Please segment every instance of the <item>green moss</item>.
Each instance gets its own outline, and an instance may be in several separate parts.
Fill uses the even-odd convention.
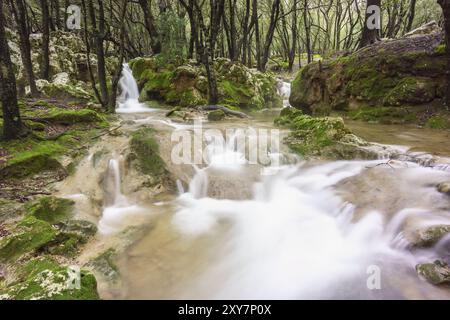
[[[160,176],[165,173],[165,166],[163,161],[159,155],[159,146],[157,142],[154,137],[155,131],[150,128],[143,128],[133,133],[130,143],[130,147],[132,152],[136,155],[140,169],[145,174],[151,175],[156,177]]]
[[[249,109],[251,108],[260,109],[265,105],[263,99],[256,97],[255,94],[250,87],[242,85],[238,83],[237,84],[227,80],[224,80],[219,83],[220,103],[237,106],[237,107]]]
[[[385,104],[392,105],[400,105],[404,103],[420,104],[432,101],[436,95],[436,83],[427,78],[415,77],[408,77],[401,80],[396,87],[389,92],[384,100]]]
[[[37,219],[33,216],[29,216],[19,222],[14,230],[12,230],[12,234],[0,241],[0,261],[2,262],[14,260],[25,254],[33,251],[42,247],[56,238],[56,230],[47,222]]]
[[[11,157],[0,170],[0,177],[13,177],[18,178],[23,177],[46,170],[55,170],[62,169],[61,164],[54,158],[65,150],[59,143],[51,141],[37,141],[31,138],[27,138],[25,139],[6,142],[2,142],[2,147],[9,153]]]
[[[73,209],[75,202],[71,200],[66,199],[62,199],[54,197],[44,197],[31,204],[27,206],[28,213],[38,219],[46,221],[52,224],[66,220],[71,217],[73,213]]]
[[[427,127],[433,129],[450,129],[450,116],[448,115],[434,115],[428,119],[425,125]]]
[[[412,123],[418,120],[414,113],[410,112],[405,108],[395,107],[371,107],[367,106],[361,108],[350,111],[348,115],[351,119],[356,120],[389,124],[398,123]]]
[[[47,245],[47,251],[52,254],[65,256],[68,257],[72,257],[79,253],[80,246],[87,243],[96,233],[97,229],[96,225],[88,221],[80,220],[70,220],[63,223],[58,224],[59,232],[57,238],[52,242]]]
[[[92,110],[88,109],[72,110],[63,110],[65,109],[59,110],[53,109],[46,114],[42,116],[43,120],[59,124],[70,125],[80,123],[92,123],[105,121],[104,117],[103,117],[96,112]]]
[[[80,288],[73,286],[75,283],[70,283],[69,268],[60,265],[52,259],[47,257],[40,257],[29,262],[19,270],[20,277],[17,281],[6,288],[0,291],[0,299],[11,300],[95,300],[100,299],[97,290],[97,283],[95,277],[90,273],[81,269],[80,278]]]
[[[324,148],[331,146],[343,139],[347,135],[352,133],[345,126],[343,120],[340,118],[316,118],[306,115],[294,113],[294,117],[290,119],[291,113],[275,120],[276,123],[286,125],[293,131],[288,138],[287,143],[292,150],[304,156],[321,155]]]
[[[446,52],[446,46],[445,44],[441,44],[439,45],[434,49],[434,53],[438,55],[444,55]]]
[[[226,116],[226,114],[221,110],[216,110],[208,113],[208,120],[211,121],[219,121],[223,120]]]

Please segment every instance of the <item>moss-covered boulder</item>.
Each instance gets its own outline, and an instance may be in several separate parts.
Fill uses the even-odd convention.
[[[309,114],[319,115],[328,114],[333,111],[353,111],[363,107],[367,109],[384,107],[394,109],[399,106],[405,106],[412,107],[409,113],[422,112],[426,116],[430,117],[430,110],[435,112],[443,110],[443,103],[444,91],[442,87],[445,82],[446,61],[444,52],[440,49],[443,41],[442,34],[439,32],[425,35],[420,35],[393,40],[383,41],[353,53],[336,58],[312,63],[302,68],[293,82],[290,100],[291,105]],[[414,121],[422,121],[422,117],[415,117]],[[372,119],[379,114],[373,112]],[[415,108],[424,105],[428,108]]]
[[[353,159],[357,158],[368,159],[372,159],[377,157],[377,151],[371,148],[369,143],[353,134],[345,125],[342,118],[332,117],[314,117],[304,114],[300,111],[293,108],[285,108],[279,117],[274,120],[276,125],[290,128],[292,132],[288,136],[285,141],[288,146],[295,152],[306,158],[314,157],[338,159]]]
[[[81,269],[80,274],[79,283],[71,277],[72,271],[68,267],[60,265],[54,260],[48,257],[39,257],[30,261],[23,266],[18,268],[17,273],[17,279],[12,283],[8,285],[4,289],[0,289],[0,300],[96,300],[100,298],[97,289],[97,282],[94,276],[87,271]]]
[[[422,248],[431,247],[437,243],[448,234],[450,234],[450,225],[437,225],[417,230],[413,236],[412,244],[414,247],[418,247]]]
[[[70,83],[50,82],[41,79],[36,81],[37,88],[44,96],[49,98],[62,100],[71,101],[87,102],[94,99],[94,97],[80,82],[74,83]]]
[[[46,245],[46,251],[53,255],[59,255],[67,257],[72,257],[79,253],[81,246],[85,244],[97,233],[97,226],[91,222],[82,220],[70,220],[65,222],[57,224],[58,233],[55,240]]]
[[[159,146],[155,138],[155,131],[151,128],[143,128],[133,133],[130,142],[130,148],[133,156],[131,158],[136,160],[137,166],[142,173],[156,177],[160,177],[166,173],[165,165],[163,161],[159,155]]]
[[[445,263],[441,261],[436,261],[433,263],[428,263],[420,264],[416,266],[417,273],[426,280],[432,284],[437,285],[442,285],[446,284],[446,285],[450,284],[450,267]]]
[[[220,110],[215,110],[208,113],[208,120],[211,121],[220,121],[224,119],[225,119],[226,115],[224,111]]]
[[[136,58],[129,63],[134,75],[141,89],[141,100],[161,100],[169,104],[190,107],[207,104],[208,98],[208,83],[204,67],[192,61],[169,64],[163,64],[156,58]],[[222,58],[215,61],[214,68],[216,73],[220,104],[247,109],[257,109],[277,107],[283,106],[281,99],[277,93],[275,76],[270,73],[263,73],[250,69],[239,63],[232,62]]]
[[[41,248],[56,238],[57,232],[49,223],[38,219],[32,216],[29,216],[18,223],[16,227],[11,230],[11,234],[0,240],[0,262],[13,261],[25,254]]]
[[[36,218],[53,224],[67,220],[73,215],[73,211],[75,202],[71,200],[58,198],[54,197],[43,197],[35,202],[28,205],[27,208],[28,214],[33,216]]]
[[[119,270],[114,261],[117,255],[115,249],[109,249],[104,252],[90,261],[87,266],[94,269],[94,271],[110,281],[117,281],[119,278]]]

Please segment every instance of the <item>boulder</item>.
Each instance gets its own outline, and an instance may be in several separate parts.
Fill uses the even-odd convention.
[[[208,100],[208,83],[204,67],[191,60],[180,65],[174,64],[161,64],[157,58],[137,58],[129,62],[141,90],[141,100],[161,100],[169,104],[185,107],[192,107],[206,104]],[[245,109],[262,109],[282,106],[282,99],[277,95],[276,80],[272,73],[262,73],[235,62],[222,58],[215,60],[214,66],[216,73],[220,104]]]
[[[442,48],[443,38],[441,32],[433,32],[425,34],[418,34],[413,37],[405,37],[400,39],[384,41],[362,49],[352,54],[348,54],[332,59],[312,63],[302,68],[293,82],[290,102],[292,106],[308,114],[319,115],[326,115],[333,111],[354,111],[364,108],[368,110],[376,108],[398,109],[398,105],[410,107],[407,113],[402,116],[408,121],[418,121],[424,117],[410,117],[416,112],[420,112],[420,106],[424,106],[424,115],[429,111],[432,105],[437,111],[444,110],[442,99],[444,95],[444,91],[442,87],[445,82],[445,73],[446,67],[445,52]],[[374,113],[373,118],[378,115]]]
[[[419,275],[429,282],[434,285],[439,285],[450,284],[450,267],[445,263],[441,261],[436,261],[433,263],[426,263],[420,264],[416,266],[416,270]]]
[[[220,110],[216,110],[208,113],[208,120],[211,121],[221,121],[221,120],[225,119],[226,116],[224,111]]]

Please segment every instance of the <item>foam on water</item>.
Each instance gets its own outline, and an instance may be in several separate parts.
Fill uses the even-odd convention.
[[[155,111],[147,107],[146,105],[139,102],[139,91],[137,83],[133,76],[132,72],[128,64],[123,64],[122,77],[119,82],[121,88],[122,94],[118,99],[119,103],[119,106],[116,110],[117,113],[143,113]]]

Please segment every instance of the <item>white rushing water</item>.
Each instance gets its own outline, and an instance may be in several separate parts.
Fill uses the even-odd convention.
[[[122,93],[118,99],[119,103],[119,106],[116,110],[117,113],[140,113],[151,112],[154,111],[146,106],[146,105],[139,102],[139,97],[140,95],[137,83],[133,76],[132,71],[128,64],[123,64],[122,77],[119,83]]]
[[[255,169],[245,157],[246,152],[237,142],[248,137],[238,131],[227,141],[211,140],[204,151],[208,164],[205,168],[196,168],[186,193],[181,181],[177,182],[180,194],[176,201],[177,209],[164,217],[149,233],[143,249],[132,254],[128,272],[131,276],[130,292],[140,298],[232,299],[401,298],[419,298],[431,287],[419,279],[414,268],[418,262],[431,261],[438,255],[448,255],[449,237],[442,239],[433,250],[413,254],[407,249],[409,244],[402,231],[403,224],[410,217],[427,219],[426,225],[449,224],[449,217],[436,214],[426,207],[403,207],[389,219],[385,212],[373,210],[358,216],[355,205],[345,201],[335,186],[350,178],[355,179],[369,168],[374,168],[387,161],[337,161],[325,163],[298,163],[286,166],[279,162],[282,153],[268,154],[269,158],[277,158],[266,177],[263,173],[256,183],[246,180]],[[111,199],[106,201],[99,229],[102,234],[118,233],[127,227],[139,225],[148,212],[130,202],[121,192],[121,157],[113,157],[110,162],[106,182]],[[425,180],[426,176],[445,181],[450,174],[406,162],[405,174],[397,176],[411,186],[407,179]],[[137,110],[137,86],[127,65],[121,85],[125,92],[123,109]],[[216,198],[209,192],[211,188],[234,188],[235,193],[244,192],[246,183],[253,186],[252,196],[235,199],[230,197]],[[175,125],[164,119],[152,117],[135,121],[141,124],[160,122],[176,130],[193,129],[192,125]],[[290,84],[284,82],[279,88],[280,94],[289,106]],[[379,281],[371,282],[370,274],[381,271]],[[427,194],[424,199],[436,199]],[[371,201],[383,201],[382,197]],[[393,174],[388,169],[384,174]]]
[[[105,202],[105,206],[98,226],[100,234],[107,235],[114,234],[119,232],[130,226],[135,226],[140,224],[148,211],[143,208],[129,202],[126,196],[124,196],[121,190],[121,174],[120,167],[122,158],[114,158],[109,161],[109,164],[105,182],[106,183],[105,190],[109,193],[109,197]]]
[[[422,214],[424,210],[403,210],[387,224],[381,212],[368,212],[363,219],[354,223],[354,207],[341,199],[332,187],[345,179],[357,175],[371,165],[375,165],[379,162],[335,162],[311,167],[306,165],[296,166],[287,166],[276,175],[268,177],[255,185],[252,199],[245,201],[219,200],[207,197],[208,176],[204,170],[199,170],[191,183],[189,191],[179,197],[180,208],[172,220],[175,227],[187,237],[192,238],[209,235],[223,239],[217,254],[210,259],[210,265],[180,295],[186,298],[242,299],[352,298],[376,298],[379,292],[370,290],[367,285],[368,273],[383,269],[384,290],[388,286],[385,280],[398,276],[408,279],[408,273],[415,279],[414,267],[419,259],[409,253],[399,241],[399,228],[408,216]],[[389,287],[383,294],[386,299],[392,292]],[[224,223],[230,227],[223,230]]]

